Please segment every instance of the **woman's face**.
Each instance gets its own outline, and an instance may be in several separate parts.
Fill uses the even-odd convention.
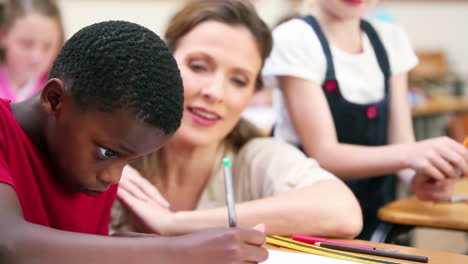
[[[342,19],[359,18],[367,12],[377,4],[378,0],[318,0],[318,6],[321,11],[324,12],[329,16],[336,18]]]
[[[8,70],[9,76],[17,82],[25,82],[34,78],[37,78],[48,70],[52,63],[59,49],[61,40],[60,28],[56,21],[52,18],[36,14],[30,14],[25,16],[18,18],[12,26],[7,31],[3,33],[2,40],[3,47],[5,50],[5,64]]]
[[[239,120],[242,113],[249,103],[254,92],[256,80],[261,68],[262,60],[255,38],[247,28],[240,26],[234,26],[215,21],[206,21],[199,24],[180,39],[174,52],[182,76],[184,88],[184,110],[182,123],[174,138],[185,142],[193,146],[201,146],[221,141],[233,128]]]

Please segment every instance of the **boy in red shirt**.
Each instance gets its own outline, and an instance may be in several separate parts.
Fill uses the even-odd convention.
[[[111,21],[94,24],[81,30],[67,42],[55,61],[48,80],[41,92],[24,102],[12,104],[5,100],[0,101],[0,259],[7,258],[15,263],[158,263],[241,263],[245,261],[260,262],[268,255],[261,246],[265,238],[263,233],[252,229],[217,228],[174,238],[152,236],[119,238],[95,235],[107,235],[110,209],[115,197],[118,182],[123,168],[129,160],[158,149],[170,138],[180,124],[183,106],[183,89],[177,66],[170,52],[161,39],[148,29],[132,23],[120,21]]]

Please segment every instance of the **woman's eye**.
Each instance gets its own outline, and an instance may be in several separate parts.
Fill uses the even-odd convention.
[[[116,155],[116,152],[113,151],[102,147],[99,147],[99,151],[102,157],[103,157],[107,158],[112,157]]]
[[[190,67],[193,71],[198,72],[202,71],[206,68],[204,66],[197,64],[193,64],[191,65],[190,66]]]
[[[191,61],[189,64],[190,69],[195,72],[199,72],[207,70],[207,65],[201,61],[197,60],[195,61]]]
[[[232,80],[235,85],[241,87],[243,87],[247,85],[247,82],[242,78],[233,78]]]

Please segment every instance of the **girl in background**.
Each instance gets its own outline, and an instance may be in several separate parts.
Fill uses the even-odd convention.
[[[49,69],[54,59],[62,45],[64,40],[64,35],[60,12],[58,7],[54,1],[50,0],[9,0],[4,3],[1,9],[0,52],[1,65],[0,66],[0,97],[8,99],[14,102],[24,100],[42,88],[48,74]]]
[[[407,100],[407,72],[417,64],[417,59],[405,33],[398,25],[377,21],[366,22],[360,18],[379,1],[375,0],[316,0],[313,12],[306,16],[290,20],[278,26],[273,32],[274,44],[272,52],[264,68],[264,75],[271,80],[274,88],[274,106],[277,111],[278,120],[274,132],[275,137],[283,139],[299,147],[310,157],[317,159],[320,165],[347,182],[360,202],[364,215],[364,229],[359,238],[369,239],[378,222],[377,209],[394,198],[394,177],[384,175],[396,173],[420,199],[437,200],[447,199],[452,194],[454,181],[461,175],[468,175],[468,152],[462,145],[446,137],[436,138],[415,143],[410,110]]]
[[[357,202],[352,193],[342,182],[294,147],[282,141],[271,138],[253,138],[258,134],[241,118],[241,114],[248,105],[255,90],[262,88],[261,67],[271,48],[271,37],[269,29],[258,16],[252,4],[246,0],[200,0],[189,4],[174,16],[164,36],[178,63],[183,81],[185,106],[181,127],[162,149],[132,163],[138,172],[130,168],[125,169],[120,184],[118,196],[131,213],[126,217],[115,207],[113,218],[114,230],[150,232],[166,235],[180,235],[209,227],[227,225],[228,221],[222,166],[222,157],[230,157],[233,163],[233,177],[237,216],[239,226],[253,226],[259,223],[265,224],[267,234],[290,235],[295,233],[318,235],[330,237],[352,237],[359,233],[362,224],[361,213]],[[139,171],[146,179],[140,178]]]

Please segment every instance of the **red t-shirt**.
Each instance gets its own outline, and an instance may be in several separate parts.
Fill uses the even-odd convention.
[[[91,197],[81,193],[72,193],[67,191],[55,180],[50,161],[47,156],[36,147],[18,123],[13,115],[8,101],[0,99],[0,181],[11,185],[15,190],[19,200],[25,220],[34,223],[62,230],[92,234],[108,235],[108,227],[111,207],[116,195],[117,185],[113,185],[107,192]]]

